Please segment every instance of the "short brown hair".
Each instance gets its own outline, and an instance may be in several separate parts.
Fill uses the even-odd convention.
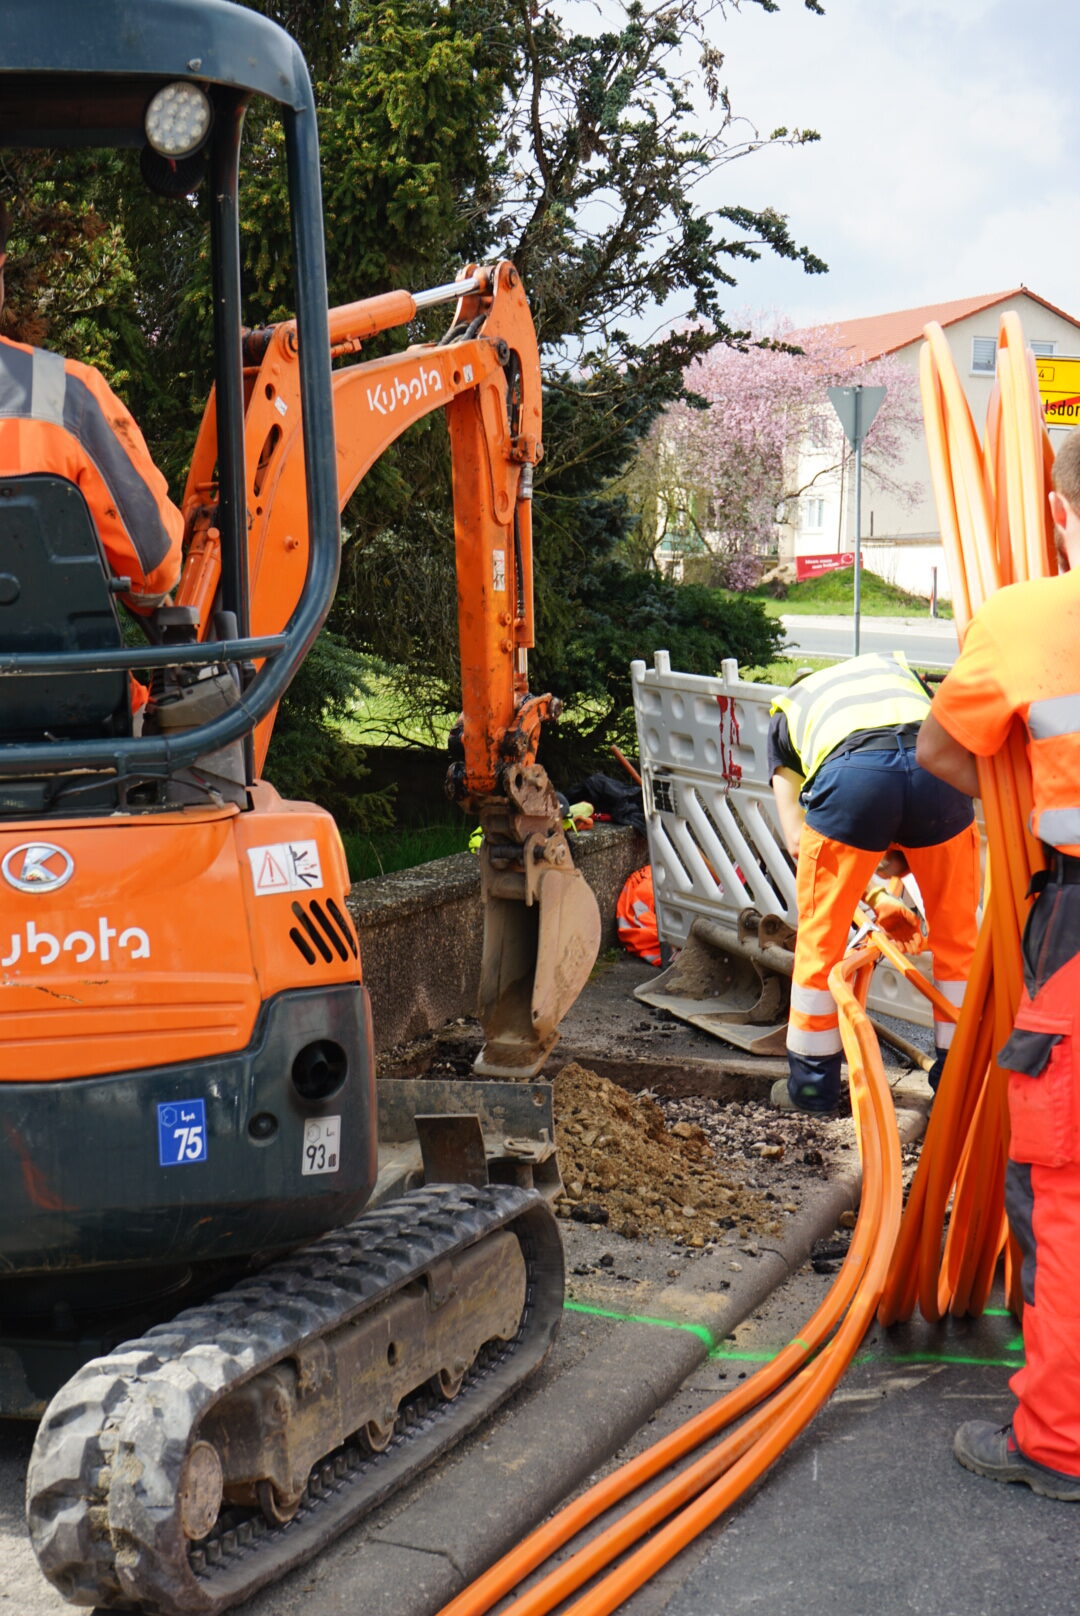
[[[1056,452],[1052,474],[1053,487],[1078,515],[1080,515],[1080,427],[1072,429]]]

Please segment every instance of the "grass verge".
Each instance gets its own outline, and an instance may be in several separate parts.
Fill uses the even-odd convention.
[[[836,570],[788,587],[783,599],[776,598],[767,588],[750,591],[751,596],[762,601],[768,617],[799,614],[814,615],[850,615],[854,609],[854,568]],[[929,617],[930,602],[927,598],[911,594],[867,570],[864,565],[860,593],[860,615]],[[937,610],[939,618],[952,619],[952,604],[939,601]]]

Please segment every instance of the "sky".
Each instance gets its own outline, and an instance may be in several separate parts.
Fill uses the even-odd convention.
[[[726,167],[711,183],[717,202],[732,199],[756,208],[769,204],[788,216],[793,236],[830,264],[828,275],[809,277],[796,264],[766,259],[740,275],[736,298],[752,309],[777,310],[802,327],[1024,286],[1080,318],[1080,187],[1076,159],[1080,108],[1076,82],[1080,55],[1080,7],[1075,0],[824,0],[824,17],[806,11],[801,0],[782,0],[778,14],[744,2],[742,10],[716,22],[712,38],[726,56],[722,74],[734,107],[764,131],[780,125],[816,128],[822,139],[807,148],[761,151]]]

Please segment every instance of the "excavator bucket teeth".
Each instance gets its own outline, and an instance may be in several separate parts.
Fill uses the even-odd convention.
[[[634,996],[740,1048],[757,1055],[784,1055],[787,1017],[790,995],[791,955],[778,948],[765,946],[705,920],[697,920],[673,965],[656,978],[639,985]]]
[[[537,875],[531,904],[512,897],[490,897],[485,907],[485,927],[478,1010],[486,1041],[473,1067],[479,1076],[527,1079],[537,1074],[558,1037],[558,1025],[583,989],[597,957],[602,930],[596,897],[578,870],[549,867]]]

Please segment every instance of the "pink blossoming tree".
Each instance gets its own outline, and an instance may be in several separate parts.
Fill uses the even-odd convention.
[[[919,498],[920,486],[901,474],[905,450],[921,423],[916,376],[892,355],[866,363],[854,358],[834,326],[798,332],[776,323],[753,340],[784,345],[735,347],[721,342],[691,364],[686,374],[686,389],[700,401],[675,403],[655,424],[627,478],[624,490],[639,514],[638,561],[653,566],[664,539],[680,541],[712,558],[712,581],[741,589],[756,583],[764,558],[775,552],[777,524],[788,520],[791,507],[816,486],[828,486],[847,469],[851,453],[827,393],[830,385],[884,385],[888,391],[864,444],[864,483],[909,504]]]

